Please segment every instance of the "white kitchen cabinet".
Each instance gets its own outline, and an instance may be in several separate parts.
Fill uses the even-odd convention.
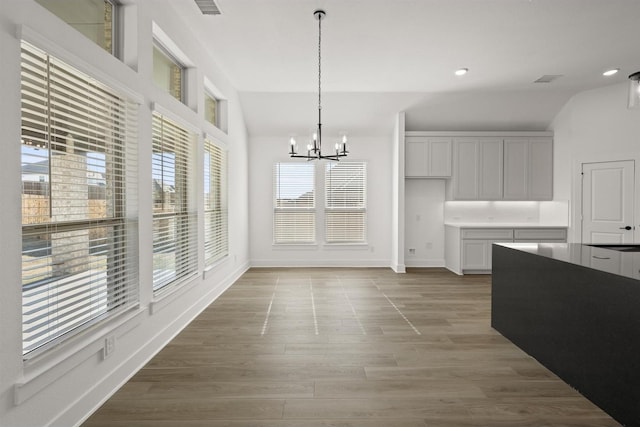
[[[451,162],[452,164],[451,154],[452,146],[450,137],[407,136],[405,139],[405,177],[412,178],[446,178],[451,177],[452,169]]]
[[[486,270],[490,269],[490,261],[491,243],[487,240],[462,240],[462,255],[463,261],[462,266],[463,270]]]
[[[551,138],[543,137],[514,137],[504,139],[504,177],[503,196],[504,200],[552,200],[553,196],[553,144]]]
[[[567,234],[567,230],[563,228],[556,228],[548,229],[534,228],[528,229],[514,229],[514,242],[536,242],[540,243],[549,242],[566,242]]]
[[[478,229],[463,229],[461,233],[462,243],[462,271],[490,271],[492,263],[492,244],[495,242],[513,242],[514,229],[493,229],[482,228]]]
[[[503,178],[502,172],[503,154],[503,144],[501,138],[481,137],[454,138],[454,150],[453,198],[457,200],[500,200],[502,196]]]
[[[445,266],[450,270],[458,274],[473,273],[491,273],[492,263],[492,243],[524,242],[541,243],[557,243],[566,242],[567,231],[566,227],[510,227],[506,226],[500,227],[471,227],[447,224],[445,228]]]

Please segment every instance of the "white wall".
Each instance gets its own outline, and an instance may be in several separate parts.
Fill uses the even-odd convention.
[[[303,159],[292,159],[287,156],[288,144],[287,135],[281,138],[267,137],[251,137],[249,145],[250,248],[252,266],[366,266],[389,267],[391,263],[392,165],[392,134],[386,137],[350,137],[350,154],[346,161],[367,161],[367,211],[368,245],[326,245],[320,239],[317,245],[274,245],[272,232],[273,216],[273,191],[272,172],[274,163],[285,161],[305,162]],[[321,212],[316,225],[320,237],[323,225]],[[317,195],[317,209],[321,211],[323,196]],[[324,160],[317,167],[324,167]]]
[[[550,128],[554,133],[554,198],[571,200],[572,217],[570,235],[574,241],[579,241],[580,228],[579,215],[580,201],[581,163],[586,162],[611,161],[631,159],[636,161],[636,228],[640,225],[640,110],[627,110],[627,84],[619,84],[582,92],[574,96],[556,116]],[[640,234],[636,229],[636,242]]]
[[[2,96],[0,100],[1,139],[0,194],[4,203],[0,214],[1,270],[0,326],[0,425],[13,427],[30,426],[74,426],[85,418],[242,273],[249,266],[248,223],[247,136],[237,94],[202,44],[193,38],[188,31],[189,25],[178,17],[170,0],[126,1],[124,26],[126,33],[125,64],[108,54],[31,0],[1,0],[0,5],[0,32]],[[20,52],[17,31],[24,24],[29,28],[24,33],[31,41],[86,72],[130,92],[140,100],[139,121],[139,192],[140,310],[90,330],[28,362],[22,361],[21,324],[21,303],[20,124]],[[172,115],[202,131],[207,131],[227,146],[229,153],[229,203],[230,257],[163,299],[155,301],[152,293],[151,178],[151,103],[156,103]],[[156,22],[197,68],[189,71],[194,83],[188,92],[194,94],[201,90],[205,76],[228,98],[229,114],[228,135],[216,130],[204,121],[201,99],[192,97],[187,108],[152,84],[152,21]],[[116,335],[115,351],[105,360],[101,355],[105,335]],[[202,272],[204,266],[202,255],[199,264]]]
[[[405,262],[408,267],[444,267],[444,222],[445,180],[439,179],[405,179]]]

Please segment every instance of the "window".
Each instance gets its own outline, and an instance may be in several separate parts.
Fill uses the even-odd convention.
[[[105,0],[36,0],[37,2],[88,38],[108,52],[115,55],[114,46],[115,24],[116,8],[113,1]]]
[[[183,83],[185,67],[182,65],[167,52],[163,48],[158,45],[154,44],[153,49],[153,75],[154,83],[163,90],[167,92],[179,101],[184,102],[183,91],[184,81]]]
[[[137,105],[114,90],[52,56],[23,41],[21,59],[22,255],[23,355],[75,334],[97,321],[114,316],[136,305],[138,301],[137,230],[137,196],[136,129]]]
[[[327,162],[325,170],[325,222],[326,226],[325,235],[326,243],[366,243],[366,162],[341,162]]]
[[[154,112],[152,122],[153,153],[152,157],[153,199],[153,289],[157,292],[171,284],[176,284],[197,273],[197,217],[194,206],[192,170],[194,166],[193,157],[193,145],[194,135],[176,123]]]
[[[315,163],[275,163],[274,168],[274,243],[315,243]]]
[[[218,100],[214,97],[206,93],[205,94],[204,110],[205,116],[205,120],[214,125],[214,126],[218,126]]]
[[[226,152],[209,140],[205,138],[204,177],[204,189],[205,257],[205,265],[209,266],[228,255],[228,226],[227,203],[226,174]]]

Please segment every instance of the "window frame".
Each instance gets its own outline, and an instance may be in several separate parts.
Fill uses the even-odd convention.
[[[37,317],[55,325],[53,334],[36,334],[46,337],[28,346],[24,340],[32,335],[23,335],[23,359],[27,360],[107,319],[111,319],[138,306],[137,211],[137,160],[136,129],[138,102],[112,85],[80,69],[67,60],[22,39],[21,76],[21,137],[23,168],[23,219],[22,223],[23,257],[23,328],[37,320],[31,315],[39,312],[38,304],[53,298],[58,298],[52,315]],[[46,162],[48,213],[39,212],[40,219],[25,221],[25,210],[24,173],[25,147],[38,132],[38,123],[42,125],[39,150],[46,150]],[[25,238],[33,237],[49,242],[40,258],[49,267],[40,274],[41,279],[25,283],[25,264],[36,258],[36,272],[39,254],[24,246]],[[90,207],[92,185],[104,181],[105,212],[97,218]],[[86,294],[88,288],[93,296],[94,286],[104,287],[107,298],[103,308],[94,312],[95,298]],[[60,183],[57,192],[66,191],[64,199],[54,197],[54,176]],[[76,134],[80,139],[59,140],[61,131]],[[42,100],[38,104],[46,114],[32,114],[39,93]],[[71,318],[62,314],[64,305],[76,314]],[[65,209],[76,209],[76,218],[69,219]],[[100,154],[104,155],[104,171],[100,180]],[[95,260],[88,264],[89,257],[96,258],[105,254],[104,264]],[[100,229],[111,230],[109,238],[100,236]],[[87,234],[80,243],[73,233]],[[115,112],[106,113],[100,108],[116,108]],[[79,200],[81,205],[69,204],[66,200]],[[43,307],[50,313],[51,301]],[[74,104],[79,97],[88,102]],[[86,201],[85,212],[78,211]],[[37,85],[39,74],[42,86]],[[101,192],[93,192],[99,199]],[[38,60],[43,68],[38,71]],[[85,260],[75,265],[76,259]],[[83,279],[88,273],[92,279]],[[83,316],[82,309],[90,314]],[[31,326],[24,334],[36,326]],[[26,298],[28,306],[24,308]]]
[[[367,211],[367,162],[363,161],[341,161],[337,162],[327,162],[323,169],[324,177],[324,191],[325,195],[324,202],[324,218],[325,228],[324,232],[325,244],[332,245],[364,245],[368,244],[368,237],[367,228],[368,224]],[[348,196],[334,197],[330,194],[334,191],[331,169],[343,167],[346,165],[355,169],[361,169],[360,182],[357,183],[356,190],[360,188],[361,192],[354,198],[349,198]],[[347,237],[341,238],[337,237],[342,234],[344,236],[354,236],[354,234],[350,234],[352,227],[343,223],[350,221],[346,218],[350,214],[356,217],[361,216],[361,222],[359,229],[361,232],[361,238],[353,238]],[[342,226],[331,227],[331,216],[337,216],[337,222],[343,222]],[[335,201],[342,200],[343,207]]]
[[[155,77],[156,75],[156,61],[154,58],[152,62],[153,77],[153,81],[156,86],[164,92],[168,93],[171,97],[186,105],[187,101],[186,93],[187,89],[187,74],[188,66],[181,61],[167,48],[163,44],[163,43],[156,38],[154,38],[152,48],[154,53],[153,57],[155,58],[155,53],[156,51],[163,56],[166,60],[174,65],[179,69],[180,83],[178,88],[179,92],[179,96],[176,96],[171,85],[171,81],[169,81],[169,87],[166,88],[157,81]],[[170,69],[169,71],[170,75],[169,80],[172,78]]]
[[[70,22],[65,18],[57,13],[46,4],[47,0],[35,0],[38,4],[44,8],[80,33],[85,37],[93,42],[102,49],[118,59],[121,55],[120,49],[122,39],[121,28],[121,17],[120,12],[121,6],[119,2],[115,0],[99,0],[111,6],[111,24],[110,28],[111,36],[111,45],[109,50],[106,46],[101,45],[96,41],[87,36],[80,30],[75,27],[79,24]],[[102,21],[105,27],[105,32],[107,28],[106,22]]]
[[[211,268],[229,255],[228,222],[228,154],[226,148],[216,142],[214,138],[204,135],[203,181],[204,217],[204,248],[205,268]],[[215,172],[211,171],[214,166],[218,166]],[[208,223],[210,215],[215,218]],[[209,187],[209,195],[206,191]]]
[[[197,233],[198,215],[195,202],[195,148],[196,134],[179,120],[176,120],[154,106],[154,110],[152,114],[152,176],[153,223],[152,227],[154,267],[152,282],[154,296],[160,296],[188,281],[198,274],[198,240]],[[177,139],[181,139],[175,132],[181,132],[185,138],[181,141],[182,147],[166,147],[172,149],[184,156],[174,160],[175,166],[173,171],[164,169],[164,151],[159,151],[163,156],[158,170],[158,160],[153,158],[157,154],[156,149],[164,150],[164,125],[169,125],[171,134]],[[165,205],[165,191],[164,172],[169,176],[173,173],[175,198],[177,210],[165,212],[164,207],[157,212],[154,187],[156,179],[153,175],[159,172],[161,174],[162,204]],[[156,267],[157,263],[156,255],[163,253],[171,253],[169,249],[172,242],[163,239],[169,237],[171,233],[175,233],[176,247],[174,251],[175,272],[171,275],[160,275]],[[162,133],[157,134],[156,130],[159,124]],[[155,142],[159,138],[159,145]]]
[[[317,169],[314,162],[303,163],[297,162],[275,162],[273,166],[273,220],[272,225],[273,245],[313,245],[317,244],[317,189],[316,177]],[[285,188],[281,184],[282,170],[281,165],[285,165],[286,168],[291,165],[295,165],[301,169],[306,167],[312,170],[303,174],[294,175],[286,178],[299,181],[301,177],[310,178],[312,200],[310,204],[302,202],[300,207],[295,200],[291,206],[282,206],[282,201],[288,200],[279,196]],[[285,238],[286,234],[280,230],[281,225],[284,226],[290,225],[295,228],[301,227],[305,231],[298,237],[298,233],[288,234],[291,238]],[[293,221],[282,220],[281,217],[287,214]]]
[[[221,104],[219,99],[208,91],[204,90],[204,117],[206,121],[216,127],[216,128],[220,128],[220,108]],[[208,104],[207,100],[211,100],[210,104],[214,104],[214,117],[213,121],[209,120],[208,113],[209,109],[207,106]]]

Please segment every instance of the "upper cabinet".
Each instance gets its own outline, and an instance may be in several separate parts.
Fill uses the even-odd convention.
[[[481,136],[476,136],[471,132],[466,132],[460,136],[453,136],[453,166],[452,177],[447,190],[447,198],[451,200],[477,200],[490,201],[495,200],[540,201],[553,199],[553,142],[550,132],[530,133],[519,135],[495,132],[477,132]]]
[[[453,193],[453,198],[457,200],[502,200],[503,184],[503,142],[501,138],[483,137],[461,137],[454,139],[454,172],[452,181]]]
[[[446,178],[451,177],[452,171],[451,161],[452,141],[451,137],[405,136],[405,177],[410,178]]]
[[[405,132],[405,178],[451,178],[447,184],[447,200],[480,200],[484,201],[503,200],[526,201],[541,201],[553,199],[553,140],[551,132]]]
[[[553,196],[553,143],[550,137],[537,137],[533,138],[520,137],[516,138],[505,138],[504,143],[504,200],[551,200]]]

